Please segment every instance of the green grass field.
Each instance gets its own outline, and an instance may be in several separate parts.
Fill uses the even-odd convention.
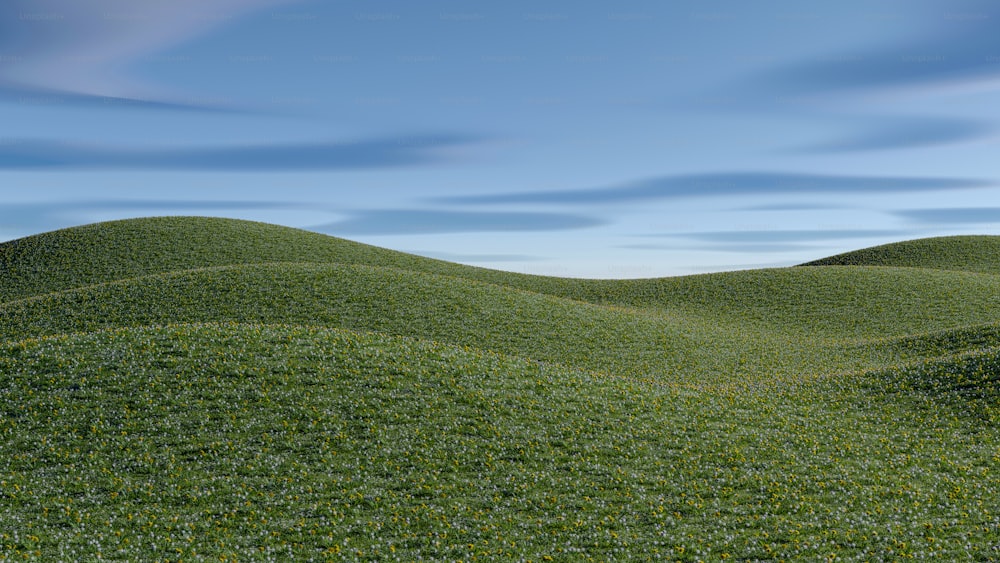
[[[176,217],[109,222],[54,232],[0,244],[0,560],[259,561],[504,561],[783,560],[894,561],[909,558],[989,561],[1000,556],[1000,237],[958,237],[918,240],[862,250],[797,267],[642,280],[578,280],[498,272],[432,260],[293,229],[243,221]]]

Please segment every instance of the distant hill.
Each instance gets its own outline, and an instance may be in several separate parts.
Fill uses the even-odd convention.
[[[858,266],[890,266],[926,268],[992,273],[1000,273],[1000,236],[952,236],[920,239],[881,245],[845,253],[809,262],[803,266],[849,265]]]
[[[416,256],[303,230],[243,220],[197,217],[155,217],[98,223],[40,234],[0,244],[0,301],[98,283],[178,270],[237,264],[277,262],[308,262],[375,265],[438,273],[489,276],[484,270]]]

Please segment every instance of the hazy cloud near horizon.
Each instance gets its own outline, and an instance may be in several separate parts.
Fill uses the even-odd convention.
[[[941,225],[956,224],[960,225],[971,224],[1000,223],[1000,207],[982,207],[980,208],[948,208],[926,209],[903,210],[892,212],[896,216],[919,223]]]
[[[342,221],[309,227],[313,230],[335,235],[401,235],[486,232],[549,231],[581,229],[600,226],[607,222],[591,217],[561,213],[448,211],[435,210],[374,209],[350,212],[350,217]]]
[[[584,229],[604,225],[607,221],[587,216],[562,213],[502,212],[381,209],[359,210],[343,209],[336,206],[304,202],[232,200],[174,200],[111,199],[34,203],[11,203],[0,207],[0,230],[25,235],[39,233],[89,221],[88,217],[127,212],[143,215],[159,215],[166,214],[211,215],[226,211],[269,210],[325,211],[347,217],[343,220],[301,228],[333,235],[392,235],[491,232],[522,232]],[[498,260],[502,256],[504,261],[526,261],[531,259],[528,255],[495,255],[492,259],[480,254],[468,253],[479,261]],[[453,258],[467,255],[452,253]]]
[[[541,260],[541,257],[524,254],[487,254],[465,253],[456,253],[440,251],[431,251],[407,250],[408,253],[451,262],[527,262]]]
[[[662,176],[608,187],[561,190],[505,193],[437,198],[440,203],[463,204],[541,203],[548,204],[594,204],[660,200],[676,198],[774,194],[863,194],[896,193],[988,187],[993,184],[989,181],[964,178],[933,178],[890,176],[859,176],[770,172],[733,172],[677,175]]]
[[[765,243],[727,244],[722,243],[718,244],[704,244],[696,248],[700,251],[727,252],[756,253],[764,254],[792,252],[799,252],[811,246],[805,244],[783,243]],[[618,245],[618,248],[632,250],[658,251],[671,250],[676,250],[689,247],[678,245],[632,244]]]
[[[741,230],[687,233],[680,235],[663,235],[665,236],[686,238],[705,242],[737,244],[780,243],[798,241],[806,241],[811,242],[835,240],[886,237],[890,238],[894,237],[907,236],[910,231],[892,230],[841,229],[835,230],[794,230],[772,229],[770,230]]]
[[[296,209],[304,208],[301,204],[277,201],[208,200],[129,199],[107,199],[28,203],[6,203],[0,207],[0,231],[17,232],[21,236],[36,234],[77,224],[81,221],[88,221],[87,216],[122,212],[137,213],[141,215],[160,215],[179,212],[196,215],[218,213],[224,211],[256,210]]]
[[[712,231],[641,235],[647,239],[672,240],[674,244],[648,243],[624,244],[619,247],[635,250],[661,250],[683,248],[689,248],[692,243],[683,241],[695,241],[697,249],[706,251],[752,253],[760,254],[798,252],[810,248],[816,248],[823,243],[863,239],[876,240],[896,240],[910,236],[914,231],[881,229],[769,229],[765,230],[735,229],[726,231]]]

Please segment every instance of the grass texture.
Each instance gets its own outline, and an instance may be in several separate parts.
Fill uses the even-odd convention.
[[[793,560],[892,561],[903,559],[991,560],[1000,554],[1000,386],[1000,279],[994,272],[991,236],[931,239],[863,250],[801,267],[643,280],[579,280],[512,274],[431,260],[294,229],[243,221],[181,217],[117,221],[52,232],[0,246],[0,560],[303,561]]]

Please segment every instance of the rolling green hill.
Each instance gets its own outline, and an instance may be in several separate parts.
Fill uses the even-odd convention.
[[[1000,542],[1000,434],[997,430],[1000,280],[990,265],[994,237],[966,237],[906,242],[815,262],[832,265],[641,280],[577,280],[506,273],[427,259],[298,230],[244,221],[184,217],[117,221],[52,232],[0,245],[0,560],[681,560],[895,560],[908,557],[989,560]]]
[[[992,236],[952,236],[920,239],[882,245],[841,254],[807,263],[806,266],[847,265],[872,266],[892,266],[926,268],[993,273],[1000,273],[1000,237]]]
[[[61,230],[0,244],[0,269],[4,282],[0,291],[2,301],[104,282],[179,270],[238,264],[276,262],[308,262],[375,265],[416,271],[449,274],[461,272],[467,276],[490,275],[488,271],[415,256],[301,230],[248,221],[192,217],[158,217],[139,220],[113,221]]]

